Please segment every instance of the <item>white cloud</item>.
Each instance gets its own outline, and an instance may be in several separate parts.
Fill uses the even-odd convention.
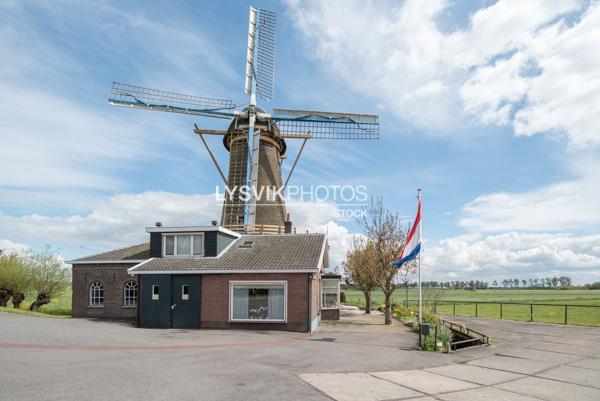
[[[149,191],[139,194],[119,194],[99,202],[95,206],[89,213],[82,215],[71,215],[56,217],[35,214],[17,217],[0,213],[0,236],[41,244],[47,243],[58,244],[71,249],[80,249],[74,257],[148,241],[148,235],[143,228],[154,225],[158,220],[165,226],[197,226],[210,225],[212,220],[220,220],[222,204],[213,194],[185,194]],[[289,207],[294,225],[301,232],[305,231],[328,233],[330,245],[330,259],[332,267],[341,264],[351,244],[354,235],[335,221],[337,207],[331,203],[319,203],[297,202]],[[0,241],[0,250],[4,243]],[[13,242],[6,242],[7,247]]]
[[[481,195],[463,207],[463,217],[459,220],[459,225],[475,232],[496,232],[516,230],[523,231],[582,231],[596,230],[600,223],[600,172],[595,168],[599,163],[594,159],[584,159],[571,162],[576,167],[575,172],[578,178],[548,185],[524,192],[500,192]]]
[[[600,56],[596,46],[600,41],[600,4],[591,2],[583,13],[583,3],[575,0],[526,2],[503,0],[472,13],[466,26],[447,33],[438,28],[438,19],[452,8],[451,2],[440,1],[425,2],[408,0],[400,4],[393,2],[332,1],[288,2],[296,26],[307,39],[308,47],[337,76],[353,88],[371,96],[401,118],[437,133],[452,133],[456,127],[468,120],[483,124],[500,124],[512,126],[516,135],[530,135],[542,133],[567,137],[572,148],[600,145],[600,76]]]
[[[165,136],[147,134],[153,128],[143,121],[138,123],[112,116],[108,112],[95,110],[77,103],[41,90],[15,87],[5,83],[0,83],[0,92],[12,94],[0,97],[0,129],[3,145],[0,149],[0,158],[4,167],[2,186],[16,188],[72,188],[107,189],[119,184],[116,172],[126,167],[127,163],[135,160],[155,158],[153,150],[166,142]]]
[[[36,214],[18,217],[0,214],[0,236],[15,238],[23,238],[30,242],[35,241],[41,243],[60,243],[75,247],[105,250],[139,243],[149,240],[143,228],[151,225],[160,220],[165,226],[208,225],[220,215],[221,205],[215,201],[215,195],[187,195],[163,192],[145,192],[140,194],[125,194],[117,195],[97,204],[93,210],[85,215],[70,215],[62,217],[52,217]]]
[[[143,113],[106,107],[106,97],[111,81],[96,82],[88,78],[100,72],[90,59],[90,54],[103,56],[97,64],[108,63],[116,78],[123,75],[133,76],[137,84],[153,84],[166,89],[182,89],[184,80],[207,95],[221,90],[221,79],[208,80],[209,75],[230,79],[237,78],[235,72],[219,55],[209,38],[194,28],[145,18],[142,13],[101,4],[58,2],[51,5],[40,4],[3,3],[0,18],[0,74],[3,78],[0,87],[0,122],[2,181],[0,189],[5,205],[27,210],[52,204],[72,208],[76,202],[65,202],[65,197],[81,200],[78,206],[101,194],[120,192],[131,186],[129,173],[133,174],[143,161],[155,161],[173,157],[167,175],[189,175],[189,160],[180,157],[182,152],[206,158],[191,132],[191,123],[182,129],[182,120],[159,113]],[[201,61],[208,74],[198,74],[194,68]],[[53,26],[52,35],[46,33],[47,24]],[[75,48],[63,43],[78,43]]]
[[[28,245],[20,243],[37,244],[51,243],[69,249],[70,257],[76,257],[147,241],[149,236],[143,229],[159,220],[166,226],[209,225],[211,220],[218,219],[222,207],[213,195],[191,195],[163,192],[146,192],[138,194],[125,194],[117,195],[98,203],[91,212],[84,215],[71,215],[60,217],[33,215],[17,217],[0,214],[0,238],[12,238],[0,241],[0,249],[29,249]],[[480,234],[472,234],[450,238],[435,242],[427,241],[425,245],[424,260],[425,277],[431,279],[491,279],[509,276],[530,277],[544,277],[551,274],[569,275],[580,281],[600,280],[600,235],[576,236],[566,234],[509,232],[505,234],[484,236]],[[356,234],[335,220],[336,207],[332,204],[323,207],[308,203],[304,205],[296,204],[292,209],[294,225],[301,229],[328,234],[331,267],[341,266]]]
[[[432,244],[425,244],[423,267],[426,277],[440,281],[456,279],[498,279],[518,277],[523,278],[545,277],[551,275],[566,275],[581,283],[600,279],[600,235],[576,236],[565,234],[539,233],[533,234],[511,232],[503,234],[484,236],[480,234],[473,234],[449,238]]]
[[[6,239],[0,239],[0,250],[3,253],[19,252],[23,252],[29,250],[30,247],[28,245],[21,243],[14,242],[10,240]]]

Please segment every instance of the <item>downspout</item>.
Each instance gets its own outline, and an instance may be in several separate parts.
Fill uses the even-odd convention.
[[[137,280],[138,286],[138,290],[137,311],[137,328],[141,327],[140,312],[142,300],[142,282],[141,284],[142,279],[142,275],[138,275]]]
[[[311,312],[312,298],[312,273],[308,273],[308,279],[307,283],[308,287],[308,296],[307,303],[308,301],[307,308],[308,313],[307,320],[307,332],[310,333],[312,328]]]

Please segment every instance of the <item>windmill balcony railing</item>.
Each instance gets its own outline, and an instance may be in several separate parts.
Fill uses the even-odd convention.
[[[228,229],[239,233],[252,234],[271,234],[275,235],[280,234],[285,234],[285,225],[271,225],[261,224],[251,225],[239,224],[235,225],[227,224],[223,226]],[[299,230],[295,227],[292,228],[292,233],[296,234],[297,233],[310,232],[307,230]]]

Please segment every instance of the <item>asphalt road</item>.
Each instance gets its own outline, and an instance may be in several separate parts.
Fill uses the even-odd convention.
[[[322,393],[299,378],[300,373],[388,370],[449,364],[450,356],[413,351],[417,337],[400,324],[388,327],[368,321],[355,320],[348,324],[323,324],[318,332],[311,334],[263,331],[185,330],[139,329],[127,324],[79,319],[39,318],[0,312],[0,400],[19,400],[179,400],[331,400]],[[378,322],[383,318],[379,316],[374,318]]]
[[[350,315],[340,323],[325,322],[314,334],[262,331],[184,330],[140,329],[121,323],[80,319],[39,318],[0,312],[0,401],[37,400],[278,400],[382,400],[391,399],[471,401],[481,399],[510,400],[599,400],[600,393],[600,329],[557,325],[469,318],[462,319],[466,325],[492,336],[494,346],[465,349],[451,355],[415,351],[416,335],[400,324],[390,327],[382,325],[382,316]]]

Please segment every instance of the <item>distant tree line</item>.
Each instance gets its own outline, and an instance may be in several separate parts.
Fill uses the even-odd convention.
[[[552,277],[530,279],[506,279],[502,280],[500,284],[505,288],[566,288],[572,286],[572,281],[570,277],[566,276],[556,276]],[[498,282],[494,281],[493,286],[498,287]]]
[[[67,288],[70,282],[69,271],[57,253],[52,250],[49,245],[38,252],[20,252],[4,253],[0,250],[0,306],[6,307],[8,303],[12,298],[13,307],[19,309],[27,294],[32,294],[36,297],[28,309],[36,312],[41,306],[50,302],[51,298]]]
[[[495,280],[490,284],[487,282],[478,280],[462,281],[447,281],[443,282],[433,281],[423,281],[422,286],[426,288],[462,289],[469,289],[474,290],[494,288],[543,288],[547,289],[566,288],[572,287],[572,281],[570,277],[566,276],[551,277],[530,279],[505,279],[499,282]],[[591,289],[600,289],[600,282],[597,283],[587,284],[583,287]],[[407,285],[413,288],[417,286],[417,282],[412,282]]]
[[[483,281],[477,280],[471,280],[469,281],[449,281],[445,282],[431,281],[422,281],[422,287],[429,288],[434,288],[457,289],[488,289],[488,283]],[[413,287],[417,286],[417,283],[410,283]]]

